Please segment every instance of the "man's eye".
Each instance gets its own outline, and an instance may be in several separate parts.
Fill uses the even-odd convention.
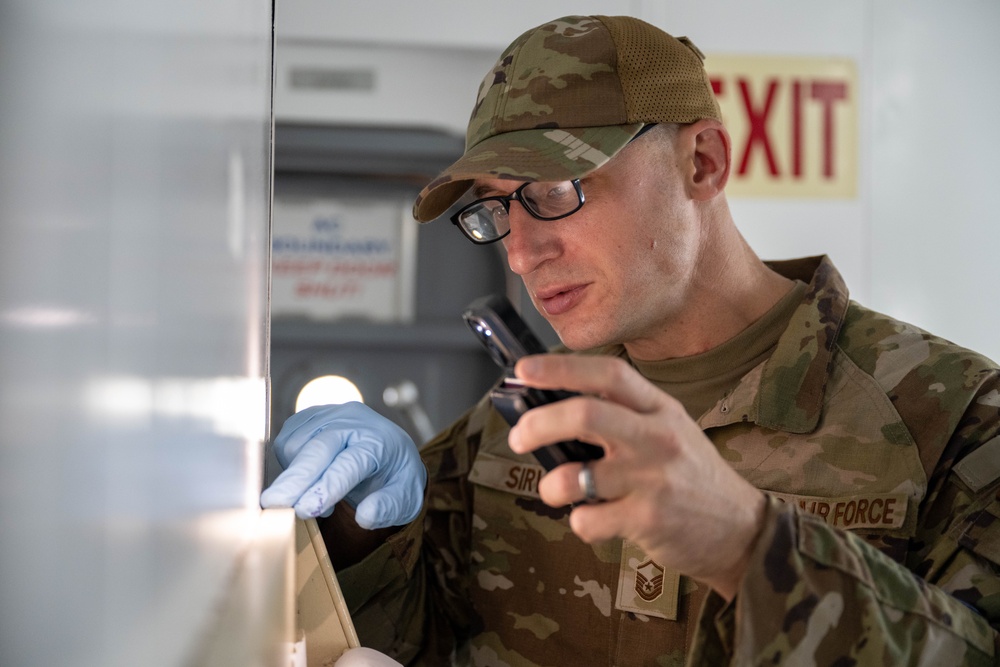
[[[549,201],[557,202],[572,198],[575,199],[575,192],[570,183],[563,183],[549,189],[545,196]]]

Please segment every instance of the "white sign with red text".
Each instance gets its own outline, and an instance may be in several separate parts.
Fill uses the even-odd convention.
[[[406,204],[402,200],[377,201],[369,199],[275,199],[273,213],[271,315],[298,315],[318,319],[354,318],[377,321],[411,321],[414,309],[415,227]]]

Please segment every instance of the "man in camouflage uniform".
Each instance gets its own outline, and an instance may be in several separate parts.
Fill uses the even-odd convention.
[[[466,155],[422,191],[413,211],[421,222],[438,217],[472,187],[474,217],[456,219],[474,242],[502,237],[509,263],[570,351],[520,361],[516,373],[527,385],[575,390],[583,396],[529,411],[512,430],[484,399],[422,451],[429,481],[420,515],[399,530],[364,532],[351,521],[353,506],[343,503],[323,525],[332,553],[350,562],[339,575],[362,641],[407,663],[496,665],[995,664],[1000,613],[1000,501],[1000,373],[989,360],[852,302],[837,270],[826,257],[769,263],[759,261],[736,230],[725,201],[730,143],[695,46],[632,18],[564,17],[525,33],[509,47],[483,82],[469,127]],[[606,456],[589,464],[567,463],[546,474],[529,453],[543,444],[576,438],[602,446]],[[287,501],[304,514],[326,514],[343,495],[313,488]],[[580,179],[580,206],[564,216],[546,215],[546,197],[563,196],[571,180]],[[306,442],[339,425],[333,417],[318,426],[290,420],[275,444],[292,436]],[[605,502],[581,503],[590,494]]]

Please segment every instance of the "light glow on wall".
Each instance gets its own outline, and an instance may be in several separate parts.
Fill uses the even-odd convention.
[[[298,395],[295,410],[297,412],[316,405],[340,404],[352,401],[364,402],[363,396],[357,386],[348,379],[341,376],[329,375],[315,378],[305,385]]]

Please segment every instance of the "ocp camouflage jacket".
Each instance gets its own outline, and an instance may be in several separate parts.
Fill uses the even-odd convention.
[[[772,355],[699,419],[699,424],[733,468],[768,495],[767,515],[741,590],[729,604],[701,584],[658,566],[633,545],[616,541],[593,546],[581,543],[568,528],[568,508],[550,508],[537,499],[537,481],[543,472],[530,457],[514,455],[506,445],[507,426],[484,399],[423,450],[430,481],[423,514],[359,564],[340,572],[341,583],[362,642],[409,664],[546,665],[905,665],[994,665],[1000,621],[1000,501],[1000,372],[992,361],[850,301],[842,279],[826,257],[771,264],[779,273],[808,283],[806,293]],[[620,346],[592,352],[626,356]]]

